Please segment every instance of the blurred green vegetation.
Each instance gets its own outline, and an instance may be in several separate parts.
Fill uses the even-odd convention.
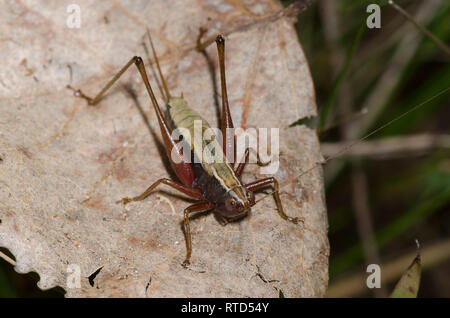
[[[13,298],[17,297],[36,298],[43,298],[41,297],[50,298],[63,297],[64,293],[65,293],[63,289],[58,287],[45,291],[40,290],[37,286],[37,282],[39,281],[39,275],[33,272],[26,274],[18,274],[9,263],[0,258],[0,298]],[[14,259],[13,255],[6,249],[0,247],[0,252]]]
[[[362,130],[355,134],[353,140],[365,135],[442,91],[450,86],[450,57],[432,41],[424,35],[385,1],[361,1],[341,0],[330,4],[331,1],[317,1],[305,12],[301,14],[296,25],[299,38],[308,60],[315,85],[317,103],[320,116],[319,127],[326,127],[342,119],[342,109],[348,117],[370,104],[379,110]],[[450,238],[450,152],[448,148],[434,150],[420,155],[381,160],[372,158],[357,158],[368,180],[370,216],[375,235],[376,246],[382,262],[393,259],[414,247],[414,239],[418,238],[424,244]],[[325,165],[327,204],[329,219],[329,235],[331,250],[329,274],[331,283],[354,272],[365,271],[366,262],[363,251],[363,245],[358,234],[351,187],[352,161],[344,157],[332,160],[333,170]],[[411,135],[420,133],[449,134],[450,106],[450,93],[448,91],[372,136],[370,140],[381,140],[386,137]],[[414,16],[425,15],[424,26],[445,43],[450,43],[450,1],[438,1],[434,6],[418,0],[400,0],[395,2]],[[450,266],[448,261],[437,270],[430,269],[427,275],[433,279],[423,280],[419,296],[450,297],[450,285],[440,291],[432,283],[446,278],[432,274],[450,277]],[[366,120],[364,115],[352,121],[342,124],[320,136],[321,142],[335,142],[345,140],[345,124],[358,128],[359,122]],[[381,29],[366,28],[367,6],[373,2],[381,5]],[[286,6],[294,1],[282,1]]]
[[[350,101],[350,112],[356,112],[367,106],[369,100],[375,100],[380,111],[366,129],[358,134],[360,137],[400,115],[450,86],[450,73],[449,56],[415,28],[385,1],[330,0],[336,4],[328,7],[325,1],[317,1],[306,11],[300,15],[296,26],[300,41],[307,58],[316,89],[317,103],[320,115],[319,125],[323,127],[340,120],[340,94],[352,94],[345,99]],[[360,163],[368,179],[371,220],[374,228],[377,247],[382,261],[392,259],[413,247],[415,237],[424,244],[450,238],[450,151],[437,149],[426,154],[386,160],[376,160],[372,158],[360,158]],[[329,236],[331,248],[330,265],[330,284],[345,274],[365,270],[365,261],[352,203],[351,162],[346,159],[334,159],[341,164],[331,175],[325,165],[327,204],[329,219]],[[448,134],[450,118],[450,97],[449,93],[439,96],[370,138],[380,140],[387,137],[419,133]],[[57,297],[63,294],[56,290],[44,292],[36,288],[37,274],[21,275],[15,273],[9,264],[0,259],[0,297]],[[395,1],[413,15],[428,9],[428,19],[422,24],[445,43],[450,43],[450,1],[440,1],[437,6],[431,9],[426,4],[427,0],[399,0]],[[450,266],[448,261],[427,272],[422,280],[419,296],[450,297]],[[382,5],[380,29],[366,29],[367,7],[371,2]],[[331,142],[344,140],[343,132],[346,124],[340,125],[321,136],[321,142]],[[383,96],[372,96],[384,75],[392,68],[397,72],[388,86],[382,89]],[[411,45],[411,50],[398,57],[399,46],[409,44],[401,41],[410,33],[417,34],[417,45]],[[333,41],[325,26],[327,17],[337,20],[338,29]],[[436,287],[436,283],[446,279],[448,284]],[[350,124],[358,126],[359,117]],[[282,1],[285,6],[294,1]],[[300,120],[295,124],[305,124],[305,120]],[[401,63],[395,63],[394,55]]]

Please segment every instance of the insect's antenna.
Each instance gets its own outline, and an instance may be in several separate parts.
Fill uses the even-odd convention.
[[[404,117],[436,98],[450,90],[450,86],[434,95],[405,112],[384,124],[366,135],[345,147],[343,147],[340,151],[333,155],[328,156],[321,161],[317,162],[311,167],[297,175],[294,179],[300,178],[304,175],[310,172],[319,166],[323,165],[336,158],[339,157],[352,148],[378,132],[383,129]],[[265,195],[261,198],[255,201],[255,204],[264,199],[268,196],[276,192],[276,190]],[[289,184],[287,183],[283,184],[280,184],[279,189]]]
[[[434,99],[443,94],[449,90],[450,90],[450,86],[445,89],[437,94],[418,104],[409,110],[405,112],[384,124],[356,141],[345,147],[340,151],[337,153],[326,158],[322,163],[326,163],[331,160],[343,154],[358,144],[390,125],[411,113],[424,105]]]
[[[161,79],[161,81],[165,95],[166,95],[165,101],[166,103],[170,100],[171,96],[168,89],[166,82],[161,70],[159,62],[153,43],[148,27],[147,29],[147,33],[151,47],[152,51],[156,64],[159,75]]]
[[[359,111],[350,114],[340,119],[339,119],[334,123],[328,126],[318,130],[318,135],[322,135],[333,129],[337,127],[355,120],[358,119],[363,116],[368,112],[367,108],[364,108]]]

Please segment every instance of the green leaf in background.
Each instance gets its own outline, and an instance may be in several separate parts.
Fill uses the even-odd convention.
[[[417,296],[420,283],[421,269],[421,261],[418,241],[416,241],[418,246],[417,256],[413,261],[405,273],[404,273],[395,287],[391,295],[391,298],[416,298]]]
[[[17,297],[17,295],[6,274],[1,265],[0,267],[0,298],[10,298]],[[10,266],[10,265],[6,263],[6,266]],[[0,262],[4,261],[0,259]]]
[[[316,129],[318,120],[316,116],[310,116],[312,117],[308,117],[302,118],[288,126],[291,127],[299,125],[304,125],[311,129]]]

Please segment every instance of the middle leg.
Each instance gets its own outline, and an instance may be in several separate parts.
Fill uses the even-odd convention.
[[[268,186],[273,185],[274,191],[275,192],[273,192],[277,207],[279,213],[282,218],[295,224],[296,224],[300,221],[302,222],[304,221],[300,218],[294,217],[290,217],[285,214],[280,198],[279,193],[279,185],[277,180],[273,177],[270,177],[258,180],[257,180],[245,185],[249,191],[254,191]]]
[[[229,162],[234,164],[236,159],[235,150],[235,143],[234,132],[231,134],[227,134],[230,132],[228,128],[232,129],[234,128],[229,107],[226,84],[225,71],[225,40],[222,35],[218,35],[216,39],[217,46],[218,50],[221,85],[222,109],[221,118],[221,130],[223,138],[222,142],[223,151],[225,155]],[[232,153],[228,152],[232,150]]]
[[[166,151],[168,157],[171,165],[179,179],[184,185],[189,186],[194,182],[194,175],[189,160],[186,160],[176,140],[172,136],[172,132],[171,128],[167,123],[159,106],[150,84],[148,78],[142,58],[135,55],[106,85],[93,99],[87,96],[79,90],[75,90],[75,96],[86,99],[90,105],[94,105],[98,103],[106,92],[120,77],[133,63],[137,68],[140,74],[150,98],[157,117]],[[165,87],[167,98],[170,97],[166,84]],[[157,61],[158,68],[160,72],[159,63],[155,53],[155,61]]]
[[[248,163],[249,158],[249,154],[250,148],[247,148],[244,155],[244,161],[239,163],[236,169],[235,170],[236,175],[239,177],[240,177],[246,164]],[[260,158],[259,153],[255,151],[256,152],[257,160],[257,164],[260,166],[267,166],[270,162],[271,161],[266,162],[262,162]],[[253,147],[252,150],[254,150]]]
[[[161,183],[165,184],[193,198],[198,199],[202,199],[202,194],[199,189],[190,188],[186,186],[173,181],[167,178],[163,178],[156,181],[141,194],[135,197],[130,198],[126,197],[116,202],[117,203],[121,203],[126,204],[132,201],[139,201],[143,200],[150,195],[151,192]]]
[[[185,267],[187,267],[190,263],[190,259],[192,252],[192,243],[190,230],[189,219],[189,214],[192,213],[196,212],[207,211],[214,208],[214,204],[210,202],[199,202],[187,207],[184,211],[184,226],[186,238],[187,253],[184,262],[181,264]]]

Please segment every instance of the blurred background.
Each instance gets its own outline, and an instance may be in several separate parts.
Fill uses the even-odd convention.
[[[329,224],[330,256],[328,297],[378,297],[389,296],[400,277],[414,259],[416,251],[415,238],[420,241],[423,267],[418,297],[450,297],[450,142],[449,138],[450,116],[450,91],[447,91],[348,150],[346,154],[330,161],[324,166]],[[316,124],[324,155],[331,156],[346,148],[347,142],[361,138],[450,87],[450,52],[448,47],[441,47],[427,36],[387,1],[318,0],[306,11],[300,15],[296,26],[300,41],[307,57],[315,85],[320,118]],[[442,42],[450,43],[450,1],[398,0],[397,4]],[[379,264],[381,268],[382,289],[369,290],[365,283],[367,276],[366,269],[368,264]],[[366,22],[371,13],[366,12],[367,6],[374,3],[381,8],[381,28],[368,28]],[[287,6],[291,1],[283,1]]]
[[[296,26],[300,42],[306,55],[315,85],[319,118],[292,123],[316,126],[325,157],[339,155],[324,166],[329,224],[330,256],[328,297],[388,297],[399,279],[416,255],[416,238],[421,243],[422,273],[418,297],[450,297],[450,91],[442,92],[450,87],[450,55],[448,45],[450,41],[450,2],[443,0],[396,0],[397,4],[412,16],[412,21],[386,1],[318,0],[299,16]],[[44,291],[37,289],[38,274],[22,275],[17,274],[11,265],[0,258],[0,297],[63,297],[61,288]],[[368,264],[379,264],[381,268],[381,288],[370,290],[365,284],[367,276],[366,269]],[[366,12],[369,4],[379,4],[381,11],[381,28],[367,28],[367,19],[373,12]],[[388,123],[390,124],[357,144],[352,143]],[[437,40],[425,34],[414,23],[424,26]],[[394,122],[390,122],[418,105],[417,109]],[[283,5],[287,6],[294,1],[282,1]],[[0,248],[2,252],[12,257],[8,251]]]

